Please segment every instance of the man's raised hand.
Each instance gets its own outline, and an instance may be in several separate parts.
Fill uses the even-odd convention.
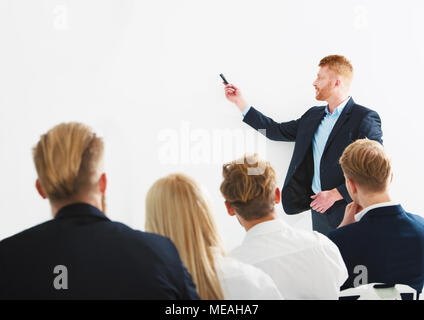
[[[232,84],[229,84],[225,85],[225,95],[228,100],[233,103],[236,104],[240,111],[243,112],[248,105],[246,101],[244,99],[239,88],[238,88]]]

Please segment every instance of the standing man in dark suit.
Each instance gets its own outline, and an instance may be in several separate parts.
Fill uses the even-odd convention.
[[[402,284],[409,285],[420,293],[424,283],[424,221],[423,217],[406,212],[400,204],[392,201],[388,189],[393,176],[390,160],[380,143],[366,139],[360,139],[346,148],[340,160],[341,166],[345,176],[347,189],[353,201],[347,206],[344,218],[338,229],[331,231],[328,236],[338,247],[348,270],[349,277],[341,288],[344,289],[370,283],[384,283],[389,285]]]
[[[40,195],[50,201],[53,219],[24,231],[0,242],[0,299],[199,299],[191,277],[185,268],[173,243],[167,238],[157,235],[134,230],[123,224],[109,220],[105,215],[106,176],[103,170],[103,141],[93,133],[91,129],[81,123],[69,123],[58,125],[43,135],[34,149],[34,160],[38,176],[36,187]]]
[[[345,57],[338,55],[331,55],[322,59],[319,64],[320,68],[316,79],[313,84],[316,91],[316,99],[320,101],[327,101],[327,106],[312,107],[299,119],[287,122],[278,123],[261,113],[246,102],[238,88],[231,84],[225,85],[225,93],[228,100],[236,104],[244,116],[244,121],[256,130],[265,129],[266,137],[272,140],[283,141],[295,141],[294,151],[281,194],[284,211],[288,214],[296,214],[311,209],[313,229],[326,235],[340,224],[344,214],[344,209],[351,199],[346,189],[343,174],[338,161],[345,148],[356,139],[367,137],[382,143],[381,119],[376,112],[355,103],[349,95],[349,90],[353,76],[353,68],[351,64]]]

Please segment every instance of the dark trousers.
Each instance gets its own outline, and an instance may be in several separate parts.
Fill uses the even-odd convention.
[[[327,236],[329,232],[335,229],[331,226],[327,213],[321,213],[311,209],[312,221],[312,226],[313,230],[321,233]]]
[[[312,226],[313,230],[321,233],[327,236],[329,232],[337,228],[343,219],[345,208],[347,204],[343,199],[342,201],[338,201],[330,208],[324,213],[321,213],[311,209],[312,222]]]

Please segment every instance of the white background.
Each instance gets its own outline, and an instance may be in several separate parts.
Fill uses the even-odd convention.
[[[36,177],[31,151],[41,134],[60,122],[80,121],[90,125],[106,140],[106,171],[108,175],[107,214],[111,219],[121,221],[135,228],[144,229],[144,201],[147,190],[156,179],[172,172],[185,172],[202,184],[212,204],[218,225],[227,248],[231,249],[243,239],[244,231],[235,219],[227,215],[219,189],[222,163],[238,157],[245,151],[259,151],[274,167],[278,175],[278,185],[282,186],[293,149],[293,143],[272,142],[260,137],[251,146],[229,141],[232,152],[214,151],[211,140],[223,130],[248,137],[254,131],[241,122],[241,113],[225,99],[219,73],[224,73],[229,81],[240,87],[249,103],[277,121],[288,121],[299,117],[311,106],[324,104],[314,100],[313,82],[317,73],[319,60],[329,54],[343,54],[351,60],[355,70],[352,95],[356,102],[378,111],[383,121],[384,144],[392,156],[395,173],[391,194],[410,212],[424,214],[422,203],[423,159],[423,131],[424,1],[379,1],[295,0],[291,1],[201,0],[156,1],[78,0],[68,1],[0,0],[0,240],[51,218],[48,202],[39,197],[34,187]],[[283,217],[300,228],[311,228],[310,213]],[[257,146],[266,144],[266,152]]]

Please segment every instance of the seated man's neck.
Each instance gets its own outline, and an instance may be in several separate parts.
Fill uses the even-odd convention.
[[[247,231],[256,225],[261,223],[277,219],[277,214],[274,207],[274,209],[268,215],[262,218],[253,220],[247,221],[243,219],[241,222],[241,223],[245,229]]]
[[[54,202],[50,201],[52,213],[53,217],[55,217],[58,212],[63,208],[69,205],[77,203],[85,203],[91,205],[95,207],[101,211],[103,211],[103,205],[100,199],[95,198],[97,197],[77,196],[77,197],[73,197],[72,199],[65,200],[58,202]]]
[[[381,203],[390,202],[391,198],[388,192],[381,192],[383,193],[378,193],[364,196],[360,197],[359,201],[360,206],[364,209],[373,205]]]

